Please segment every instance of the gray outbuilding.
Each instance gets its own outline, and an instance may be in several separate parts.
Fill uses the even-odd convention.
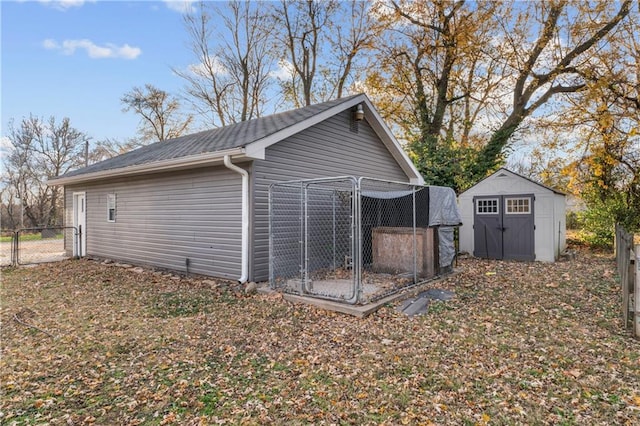
[[[422,185],[423,179],[366,96],[361,94],[152,144],[52,179],[49,184],[65,186],[65,224],[81,229],[81,240],[76,243],[71,237],[66,240],[66,250],[71,254],[88,255],[230,279],[262,281],[269,277],[269,185],[275,182],[347,175],[369,177]]]
[[[506,169],[502,168],[459,195],[458,202],[463,224],[460,228],[460,250],[483,258],[520,260],[529,261],[536,260],[554,262],[566,248],[566,205],[565,194]]]

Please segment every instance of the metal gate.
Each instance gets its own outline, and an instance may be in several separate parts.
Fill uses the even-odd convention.
[[[535,198],[533,194],[524,194],[520,195],[510,195],[478,196],[473,198],[474,208],[474,256],[493,259],[504,259],[528,261],[535,260],[535,245],[534,202]]]
[[[356,276],[354,268],[356,217],[356,179],[349,177],[342,178],[320,179],[272,185],[270,192],[270,253],[271,259],[270,278],[272,285],[286,291],[355,303],[357,297],[356,284]]]
[[[12,232],[10,242],[2,241],[0,248],[0,259],[3,266],[13,265],[11,266],[53,262],[63,260],[71,257],[71,251],[66,249],[67,241],[75,253],[80,251],[81,235],[76,227],[53,227],[22,228]]]

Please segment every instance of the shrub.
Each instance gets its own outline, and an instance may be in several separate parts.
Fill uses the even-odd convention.
[[[577,230],[582,229],[583,225],[583,221],[579,214],[578,213],[573,211],[569,211],[566,215],[566,228],[572,230]]]

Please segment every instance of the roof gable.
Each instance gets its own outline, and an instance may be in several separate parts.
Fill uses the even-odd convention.
[[[556,194],[562,195],[566,195],[566,194],[551,187],[547,186],[515,172],[509,170],[505,168],[501,168],[492,174],[484,178],[468,189],[460,194],[460,196],[467,193],[476,191],[479,187],[483,186],[503,177],[520,179],[528,184],[533,185],[538,188],[552,192]]]

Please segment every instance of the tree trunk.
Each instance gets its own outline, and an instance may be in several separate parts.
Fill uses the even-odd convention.
[[[477,156],[476,160],[473,164],[471,172],[472,181],[478,181],[485,177],[488,172],[492,171],[501,164],[504,160],[502,156],[503,150],[525,117],[519,113],[513,112],[496,132],[493,133],[489,141],[480,151]]]

